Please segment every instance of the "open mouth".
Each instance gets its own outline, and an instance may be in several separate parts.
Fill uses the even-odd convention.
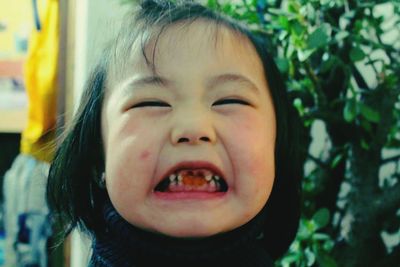
[[[166,177],[155,187],[155,191],[162,192],[170,193],[179,192],[207,192],[211,193],[218,192],[227,192],[228,186],[224,178],[218,175],[207,169],[182,169],[174,172]]]

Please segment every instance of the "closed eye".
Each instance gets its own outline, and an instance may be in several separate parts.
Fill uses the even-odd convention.
[[[145,101],[136,104],[132,106],[132,108],[149,107],[170,107],[170,105],[164,102],[156,101]]]
[[[222,105],[233,104],[250,105],[249,103],[243,100],[239,99],[223,99],[218,101],[217,101],[212,105]]]

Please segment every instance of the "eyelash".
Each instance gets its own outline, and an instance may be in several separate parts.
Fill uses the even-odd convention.
[[[144,101],[146,102],[141,102],[132,106],[132,108],[145,107],[149,106],[158,107],[170,107],[170,105],[164,102],[154,101]]]
[[[154,101],[144,101],[146,102],[141,102],[134,105],[133,104],[132,108],[149,107],[147,106],[156,107],[170,107],[170,105],[164,102]],[[212,105],[222,105],[233,104],[250,105],[249,103],[243,100],[237,99],[224,99],[222,100],[217,101]]]
[[[224,99],[220,100],[214,103],[213,105],[220,105],[233,104],[250,105],[249,103],[243,100],[237,99]]]

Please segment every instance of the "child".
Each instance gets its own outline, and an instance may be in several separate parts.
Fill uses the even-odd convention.
[[[144,1],[140,8],[128,17],[114,43],[108,48],[89,81],[75,120],[58,150],[50,171],[48,187],[48,202],[53,212],[62,218],[66,235],[77,225],[93,238],[91,266],[272,266],[272,261],[284,253],[294,238],[299,220],[299,184],[301,171],[296,155],[296,118],[288,102],[284,86],[278,71],[263,42],[238,23],[194,3],[173,4],[166,1]]]

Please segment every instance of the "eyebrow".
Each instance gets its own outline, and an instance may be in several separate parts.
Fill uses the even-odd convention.
[[[167,87],[173,82],[161,76],[157,76],[153,75],[153,76],[142,77],[132,80],[134,81],[129,82],[129,86],[132,87],[137,87],[139,88],[145,86],[150,86],[154,85],[162,87]]]
[[[244,84],[255,92],[258,92],[258,88],[251,80],[240,74],[228,73],[224,74],[222,74],[212,78],[208,83],[207,86],[209,88],[214,88],[218,86],[223,84],[232,82]]]
[[[258,92],[258,88],[251,80],[240,74],[230,73],[227,73],[219,75],[213,77],[207,81],[206,87],[212,89],[224,84],[232,82],[235,83],[242,83],[255,92]],[[141,77],[133,80],[128,83],[128,88],[138,88],[150,86],[165,87],[173,87],[175,84],[175,82],[161,76],[153,75],[151,76]]]

